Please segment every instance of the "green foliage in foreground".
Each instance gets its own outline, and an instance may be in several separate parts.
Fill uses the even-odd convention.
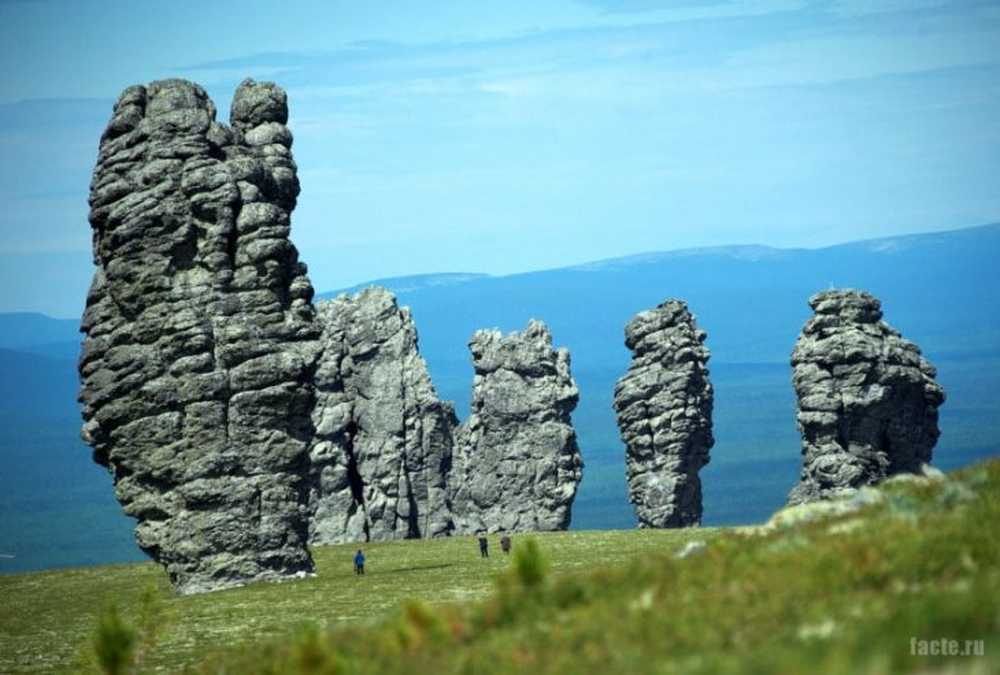
[[[993,462],[941,483],[901,483],[884,488],[885,499],[860,511],[812,520],[771,531],[734,531],[714,538],[705,549],[683,558],[664,552],[582,575],[553,575],[545,572],[546,539],[524,541],[516,550],[513,567],[499,578],[494,594],[483,602],[434,608],[419,602],[407,602],[393,617],[374,626],[321,633],[306,632],[291,643],[270,643],[247,653],[220,655],[199,666],[203,673],[589,673],[675,672],[690,673],[795,673],[996,672],[1000,660],[1000,550],[995,524],[1000,521],[1000,462]],[[942,640],[984,640],[984,656],[923,657],[912,652],[915,641]]]
[[[142,584],[160,576],[148,565],[105,568],[102,600],[116,599],[140,671],[161,667],[207,673],[579,673],[587,672],[784,673],[997,672],[1000,668],[1000,544],[995,523],[1000,522],[1000,460],[958,473],[943,483],[902,483],[884,488],[885,500],[856,511],[771,530],[574,532],[516,538],[514,556],[479,560],[474,541],[468,539],[389,543],[367,548],[371,575],[355,579],[350,572],[350,546],[317,549],[320,576],[300,582],[261,585],[189,598],[173,598],[162,585],[143,601]],[[15,620],[6,614],[0,622],[0,672],[25,667],[95,667],[110,613],[100,609],[96,584],[78,571],[0,578],[0,593],[15,600]],[[911,653],[915,641],[983,640],[984,656],[922,656]],[[680,559],[675,552],[696,538],[708,541],[708,546]],[[65,640],[77,645],[79,655],[50,656]],[[68,606],[58,622],[49,613],[59,601]],[[160,632],[152,647],[139,648],[154,627]],[[73,590],[92,594],[86,610]],[[33,605],[24,596],[28,583],[36,596]]]

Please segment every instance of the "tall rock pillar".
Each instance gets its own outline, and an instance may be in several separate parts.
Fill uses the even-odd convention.
[[[477,532],[557,530],[569,527],[572,505],[582,474],[583,463],[570,417],[580,394],[571,376],[569,352],[564,347],[554,351],[550,332],[542,322],[531,320],[525,330],[504,336],[498,331],[476,331],[469,344],[475,371],[470,417],[459,429],[456,441],[456,454],[451,476],[454,510],[458,532],[469,534]]]
[[[408,309],[399,307],[393,294],[383,288],[371,287],[354,296],[345,295],[318,305],[318,316],[323,327],[322,352],[316,372],[317,402],[314,413],[316,440],[311,451],[311,542],[322,543],[432,537],[451,534],[453,525],[446,485],[452,462],[453,435],[457,422],[452,405],[439,400],[418,347],[416,327]]]
[[[702,494],[699,470],[709,462],[709,450],[713,446],[712,419],[714,396],[707,367],[709,352],[704,343],[707,334],[698,328],[685,302],[669,299],[654,309],[637,314],[625,327],[625,344],[634,354],[628,371],[616,384],[613,403],[622,439],[626,446],[626,471],[630,500],[634,506],[640,527],[683,527],[700,525],[702,514]]]
[[[95,460],[111,470],[117,497],[127,514],[137,519],[136,540],[143,550],[164,566],[178,591],[190,593],[310,572],[313,567],[307,548],[308,445],[312,436],[312,359],[318,332],[311,303],[313,290],[289,236],[289,218],[299,193],[285,93],[273,84],[246,80],[236,90],[229,127],[215,121],[216,108],[200,86],[181,80],[165,80],[124,90],[101,140],[90,196],[95,272],[81,326],[84,337],[80,362],[83,437],[92,447]]]
[[[936,371],[921,354],[919,348],[882,320],[881,303],[867,292],[852,290],[830,290],[812,296],[808,302],[816,314],[805,323],[792,354],[793,382],[798,400],[797,422],[802,436],[803,465],[799,484],[789,494],[790,505],[830,497],[859,486],[874,484],[893,474],[918,471],[931,460],[933,448],[939,436],[937,409],[945,400],[943,389],[935,382]]]

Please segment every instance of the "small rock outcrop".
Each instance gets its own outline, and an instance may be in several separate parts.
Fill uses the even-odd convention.
[[[178,591],[188,593],[308,573],[314,568],[307,547],[308,450],[312,435],[311,359],[319,333],[311,303],[313,290],[289,236],[289,219],[299,193],[285,93],[275,85],[245,80],[235,92],[229,127],[215,121],[215,106],[200,86],[181,80],[165,80],[124,90],[102,137],[89,196],[95,270],[81,327],[84,337],[79,365],[84,440],[92,446],[95,460],[111,469],[117,497],[127,514],[137,519],[136,536],[139,547],[164,566]]]
[[[315,543],[328,543],[442,536],[451,533],[452,521],[446,482],[451,469],[453,436],[457,422],[452,405],[438,399],[423,358],[419,355],[416,329],[408,308],[400,308],[391,292],[374,286],[354,296],[344,295],[316,306],[322,328],[322,350],[315,376],[317,403],[313,414],[317,438],[311,450],[310,540]]]
[[[803,466],[800,481],[788,497],[790,505],[841,495],[846,491],[879,482],[897,473],[919,473],[930,459],[939,434],[937,409],[945,400],[943,389],[935,382],[936,371],[921,354],[919,348],[882,320],[881,303],[870,294],[854,290],[831,290],[812,296],[808,302],[816,314],[805,323],[792,354],[793,383],[798,399],[797,421],[802,437]]]
[[[580,395],[571,375],[569,353],[564,347],[554,351],[549,330],[542,322],[532,320],[524,331],[503,336],[499,331],[476,331],[469,344],[475,369],[470,418],[458,429],[451,490],[457,531],[461,533],[566,529],[570,522],[572,505],[582,474],[583,464],[570,418]]]
[[[634,506],[640,527],[686,527],[699,525],[702,517],[702,492],[698,471],[709,462],[709,451],[714,444],[712,421],[714,396],[706,365],[710,355],[705,345],[706,333],[698,328],[685,303],[678,300],[667,300],[654,309],[637,314],[625,327],[625,344],[633,353],[629,371],[616,383],[613,402],[622,439],[626,446],[626,469],[630,500]]]

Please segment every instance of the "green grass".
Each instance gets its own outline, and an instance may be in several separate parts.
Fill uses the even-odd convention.
[[[384,617],[406,599],[421,599],[431,603],[455,603],[485,597],[493,588],[495,577],[509,565],[494,537],[490,559],[480,559],[475,538],[452,538],[424,541],[400,541],[365,545],[367,575],[360,579],[353,574],[352,559],[358,545],[322,546],[313,551],[318,573],[314,578],[293,582],[260,584],[203,595],[182,597],[174,596],[160,567],[151,563],[89,567],[0,577],[0,596],[3,608],[0,618],[0,672],[75,668],[75,661],[87,646],[102,612],[113,602],[126,622],[139,622],[143,593],[152,589],[160,603],[163,624],[155,646],[144,658],[144,665],[174,669],[199,661],[206,653],[239,644],[290,635],[308,625],[321,629],[369,622]],[[542,543],[554,574],[578,573],[598,566],[622,565],[634,558],[680,547],[691,538],[706,539],[716,531],[703,529],[679,531],[653,530],[549,533],[534,536]]]
[[[481,560],[473,539],[452,539],[367,545],[369,576],[356,579],[349,563],[354,546],[322,547],[315,552],[320,575],[304,581],[259,585],[196,597],[172,597],[158,568],[148,564],[61,571],[0,578],[5,613],[0,620],[0,671],[80,668],[100,625],[103,648],[113,662],[117,645],[137,644],[141,672],[159,668],[210,673],[673,673],[990,673],[1000,669],[1000,460],[958,472],[944,482],[894,484],[883,489],[881,501],[857,511],[772,529],[574,532],[517,537],[513,557]],[[922,656],[911,653],[912,640],[943,639],[984,641],[985,656]],[[688,540],[707,540],[706,548],[683,559],[674,555]],[[122,620],[104,609],[115,600]]]

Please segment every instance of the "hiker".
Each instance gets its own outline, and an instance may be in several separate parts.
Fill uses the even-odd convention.
[[[501,537],[500,542],[501,548],[504,554],[509,554],[511,549],[511,537],[506,533]]]
[[[356,575],[364,575],[365,573],[364,569],[365,557],[361,549],[359,549],[354,557],[354,561],[355,571]]]
[[[489,558],[488,549],[488,540],[485,534],[480,534],[478,540],[481,557],[485,558]]]

